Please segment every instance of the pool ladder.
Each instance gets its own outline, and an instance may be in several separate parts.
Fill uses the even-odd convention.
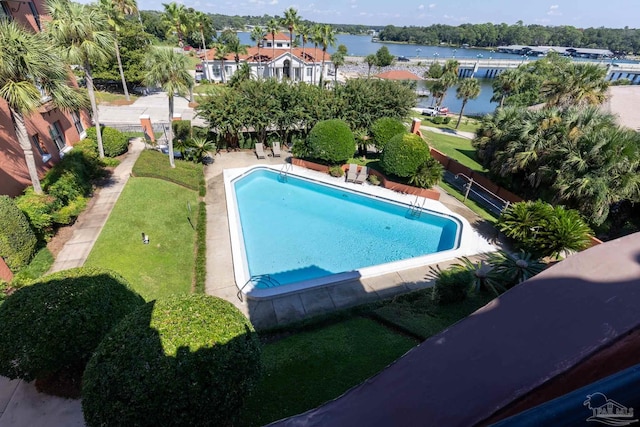
[[[285,163],[281,169],[279,175],[278,180],[281,182],[287,182],[288,180],[288,172],[292,171],[293,169],[293,164],[291,163]]]
[[[267,274],[265,275],[259,275],[251,276],[243,286],[239,288],[237,296],[240,301],[243,301],[242,291],[245,287],[251,283],[257,284],[261,283],[265,284],[267,288],[277,287],[282,285],[275,279],[271,277],[271,276]]]
[[[424,205],[426,201],[426,198],[423,198],[421,205],[419,202],[419,196],[416,196],[416,198],[412,203],[411,201],[410,206],[408,211],[408,215],[413,218],[419,218],[423,212]]]

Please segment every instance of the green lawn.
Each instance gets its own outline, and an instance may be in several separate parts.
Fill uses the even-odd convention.
[[[480,172],[485,172],[486,170],[476,161],[475,154],[476,150],[471,144],[470,140],[464,138],[426,131],[422,134],[428,141],[430,145],[443,153],[453,159],[475,171]]]
[[[441,181],[438,185],[447,193],[461,202],[479,216],[484,219],[493,223],[497,221],[497,217],[491,212],[486,210],[480,205],[475,202],[475,201],[468,199],[464,202],[464,195],[460,191],[446,183]]]
[[[103,91],[96,91],[95,93],[97,104],[116,105],[129,105],[135,102],[139,97],[130,93],[130,99],[128,102],[124,94],[115,93]]]
[[[164,179],[178,184],[194,190],[197,190],[203,179],[203,165],[185,161],[175,160],[175,168],[170,167],[168,156],[156,150],[143,150],[133,168],[133,175],[140,177],[151,177]]]
[[[191,219],[195,226],[198,203],[196,192],[166,181],[150,178],[137,178],[130,178],[89,256],[85,265],[111,269],[119,273],[129,281],[134,289],[147,300],[151,300],[176,294],[186,294],[191,292],[194,266],[194,247],[196,234],[188,219],[187,203],[191,204],[192,210]],[[148,234],[150,238],[150,245],[142,244],[141,232]]]
[[[409,119],[418,118],[421,120],[421,125],[426,126],[438,128],[455,130],[455,128],[458,118],[458,114],[452,115],[448,115],[451,119],[448,124],[436,124],[431,121],[433,117],[428,117],[423,115],[415,110],[411,110]],[[475,133],[478,128],[479,128],[480,122],[479,120],[472,117],[463,116],[460,124],[459,131]]]
[[[370,319],[355,317],[336,324],[298,333],[263,347],[263,356],[264,370],[263,377],[242,413],[242,426],[260,426],[279,419],[306,411],[336,397],[375,374],[416,345],[417,341],[395,332]]]

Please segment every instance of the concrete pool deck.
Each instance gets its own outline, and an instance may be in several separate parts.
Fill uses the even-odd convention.
[[[216,155],[214,163],[206,167],[205,174],[207,185],[206,203],[207,207],[207,276],[205,288],[206,293],[230,301],[244,313],[258,329],[270,328],[365,303],[388,298],[398,294],[431,286],[432,282],[428,277],[428,267],[423,266],[377,276],[352,280],[262,300],[239,299],[235,280],[223,174],[224,169],[238,168],[262,165],[277,167],[286,163],[290,153],[283,152],[283,158],[268,157],[258,160],[252,151],[241,151]],[[482,226],[480,219],[467,208],[456,200],[443,193],[440,201],[452,211],[462,216],[469,221],[472,227],[477,230]],[[438,263],[444,268],[455,260]],[[493,237],[483,231],[488,241]]]

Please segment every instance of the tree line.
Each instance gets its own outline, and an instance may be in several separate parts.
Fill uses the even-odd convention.
[[[549,45],[607,49],[618,55],[635,53],[640,51],[640,30],[626,27],[622,29],[598,28],[590,28],[582,29],[571,26],[557,26],[523,25],[522,20],[513,25],[485,23],[481,24],[464,24],[457,26],[438,24],[425,27],[397,27],[389,24],[380,33],[378,38],[382,41],[389,41],[431,45],[436,45],[443,43],[454,45],[466,45],[491,48],[503,45]]]

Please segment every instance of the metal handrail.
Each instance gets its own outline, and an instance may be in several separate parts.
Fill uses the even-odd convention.
[[[475,184],[486,192],[490,194],[495,198],[503,202],[505,206],[501,210],[508,208],[511,202],[507,200],[502,198],[490,190],[478,183],[473,178],[469,177],[462,173],[455,174],[455,180],[460,176],[464,177],[468,181],[465,192],[464,197],[464,202],[466,202],[468,198],[469,192],[471,191],[471,187]],[[493,205],[497,207],[499,206]]]
[[[288,173],[289,169],[293,170],[293,164],[289,163],[285,163],[281,169],[279,175],[279,179],[280,177],[282,182],[287,182],[288,178]]]
[[[267,274],[263,275],[255,275],[250,277],[238,291],[237,296],[240,301],[244,301],[242,295],[242,291],[248,284],[252,283],[265,282],[267,285],[267,287],[277,287],[281,285],[276,279]]]

